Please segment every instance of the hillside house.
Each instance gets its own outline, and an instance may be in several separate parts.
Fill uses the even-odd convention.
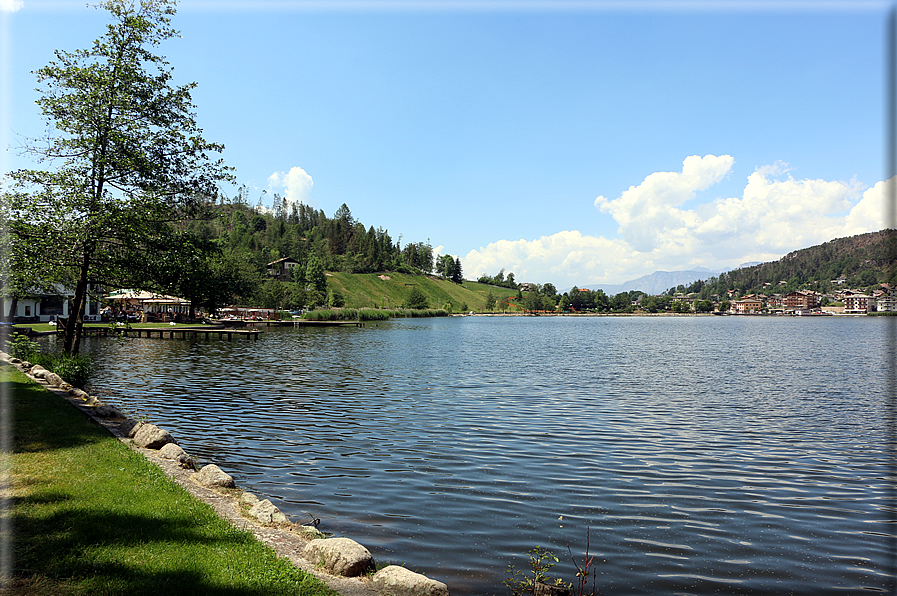
[[[291,271],[298,265],[297,261],[289,257],[285,257],[267,264],[267,274],[276,280],[281,281],[289,281],[292,279],[291,275]]]

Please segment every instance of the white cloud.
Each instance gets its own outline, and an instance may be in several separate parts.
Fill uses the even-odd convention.
[[[600,211],[611,215],[618,225],[619,239],[584,235],[577,231],[565,231],[533,240],[500,240],[470,252],[462,261],[468,277],[475,278],[484,273],[493,275],[503,268],[514,273],[518,281],[551,282],[560,287],[575,284],[620,283],[654,271],[688,269],[697,266],[720,269],[749,261],[771,261],[791,251],[834,239],[883,229],[884,181],[867,190],[857,181],[796,180],[788,173],[792,170],[784,161],[758,167],[748,177],[741,197],[720,198],[686,209],[683,205],[727,176],[735,162],[731,155],[685,158],[681,172],[658,172],[648,175],[639,185],[631,187],[614,200],[600,196],[593,202]]]
[[[632,186],[615,200],[609,200],[602,196],[597,197],[594,204],[603,212],[611,214],[620,226],[619,232],[636,250],[647,250],[653,243],[652,235],[658,230],[677,229],[683,226],[693,226],[696,222],[695,213],[677,208],[695,196],[696,192],[705,190],[725,177],[734,163],[734,159],[729,155],[719,156],[708,155],[703,158],[694,155],[684,159],[682,172],[658,172],[651,174],[637,187]]]
[[[310,197],[313,187],[313,178],[299,166],[294,166],[287,173],[274,171],[268,178],[268,187],[272,192],[281,189],[285,190],[285,196],[289,204],[297,203],[310,204]]]
[[[504,267],[506,273],[513,272],[517,281],[563,283],[554,280],[571,279],[578,275],[580,280],[612,280],[633,266],[633,251],[625,242],[583,235],[578,230],[560,232],[531,241],[523,239],[514,241],[500,240],[478,250],[472,250],[461,260],[467,278],[475,279],[484,274],[495,275]]]
[[[24,4],[23,0],[0,0],[0,12],[15,12],[23,8]]]

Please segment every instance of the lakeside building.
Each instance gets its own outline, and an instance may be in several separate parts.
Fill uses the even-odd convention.
[[[784,295],[782,300],[783,306],[786,310],[810,310],[818,307],[818,297],[815,292],[807,290],[797,290]]]
[[[846,314],[864,314],[870,312],[875,312],[876,304],[874,297],[866,294],[852,294],[845,297],[844,302],[845,307],[844,312]]]
[[[144,291],[137,291],[124,289],[110,293],[106,298],[107,302],[115,305],[122,311],[136,316],[141,322],[154,321],[175,321],[189,316],[190,308],[190,301],[177,297]]]
[[[757,298],[745,298],[745,299],[734,301],[734,309],[737,314],[757,314],[761,312],[763,308],[763,303],[761,299]]]
[[[46,322],[54,321],[58,318],[68,318],[71,308],[71,302],[74,297],[74,291],[59,284],[53,284],[51,291],[44,291],[34,290],[27,298],[19,298],[16,302],[15,311],[10,319],[15,322],[27,323]],[[100,317],[101,302],[99,297],[103,290],[100,285],[88,284],[87,300],[84,311],[84,321],[98,321]],[[9,311],[12,307],[13,300],[9,298],[0,298],[0,312],[4,319],[10,315]]]

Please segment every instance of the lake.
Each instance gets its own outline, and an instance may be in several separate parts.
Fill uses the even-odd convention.
[[[600,594],[809,594],[890,592],[895,583],[894,405],[892,399],[893,319],[869,317],[459,317],[389,321],[360,328],[280,328],[252,340],[86,339],[84,348],[101,359],[92,390],[112,404],[169,430],[191,456],[220,465],[243,488],[269,499],[296,522],[318,516],[322,530],[360,541],[380,560],[401,564],[446,583],[453,595],[509,594],[502,585],[508,565],[527,568],[526,552],[539,544],[561,558],[554,571],[573,581],[569,548],[581,563],[588,539]]]

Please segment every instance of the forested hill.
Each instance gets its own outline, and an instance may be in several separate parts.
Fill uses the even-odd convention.
[[[245,200],[238,197],[214,208],[216,216],[209,221],[197,222],[203,236],[216,240],[224,249],[247,252],[261,273],[267,264],[283,257],[293,258],[304,268],[310,256],[316,256],[327,270],[354,273],[363,273],[390,270],[402,270],[407,273],[423,272],[430,273],[434,268],[433,250],[429,242],[411,242],[400,245],[401,236],[395,241],[384,227],[367,226],[353,217],[348,206],[344,204],[330,218],[321,210],[299,203],[288,204],[285,199],[276,196],[277,206],[272,210],[253,208]]]
[[[897,230],[887,229],[881,231],[832,240],[823,244],[791,252],[777,261],[734,270],[706,280],[695,281],[690,286],[670,289],[690,293],[695,292],[705,299],[713,294],[722,294],[729,290],[738,290],[741,294],[754,293],[781,293],[803,288],[826,293],[843,284],[852,288],[868,288],[884,282],[897,283]],[[846,280],[844,284],[832,283],[839,279]]]
[[[295,308],[324,303],[329,289],[324,279],[325,272],[354,273],[394,272],[415,275],[435,273],[460,284],[462,276],[460,259],[444,255],[436,259],[429,240],[401,243],[401,236],[396,240],[382,227],[367,226],[354,218],[348,206],[344,204],[330,218],[321,210],[299,203],[290,204],[275,194],[275,209],[254,208],[247,202],[245,190],[235,197],[208,204],[203,216],[185,222],[185,254],[173,271],[165,271],[151,280],[154,288],[179,295],[213,310],[227,304]],[[286,281],[276,280],[267,274],[268,264],[284,258],[291,258],[297,262]],[[204,251],[189,251],[194,244],[207,246]],[[199,252],[209,256],[197,260]]]

